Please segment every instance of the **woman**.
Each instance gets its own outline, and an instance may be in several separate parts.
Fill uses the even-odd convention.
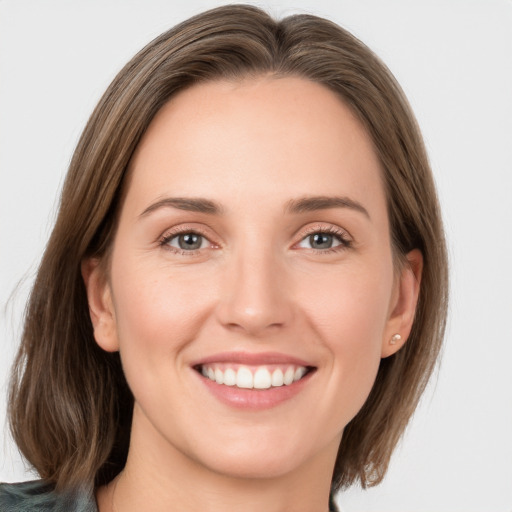
[[[419,131],[402,92],[387,69],[363,44],[333,23],[311,16],[293,16],[277,22],[257,8],[242,5],[217,8],[184,22],[147,45],[116,77],[89,120],[73,157],[62,194],[60,210],[32,292],[10,395],[10,424],[18,446],[43,481],[0,487],[1,510],[97,510],[101,511],[239,509],[314,511],[334,509],[333,493],[356,482],[373,486],[384,477],[390,456],[417,403],[436,362],[444,330],[447,294],[446,253],[437,197]]]

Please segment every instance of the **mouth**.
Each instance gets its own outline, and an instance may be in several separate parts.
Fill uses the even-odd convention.
[[[310,381],[317,368],[304,360],[278,353],[265,353],[253,354],[242,352],[228,352],[204,358],[192,364],[192,369],[206,389],[222,403],[233,408],[256,411],[272,408],[300,394]]]
[[[316,367],[293,364],[276,364],[254,365],[247,365],[231,363],[210,363],[197,365],[193,368],[204,377],[220,385],[241,389],[267,390],[273,388],[278,388],[284,386],[289,386],[303,379],[308,375],[315,371]]]

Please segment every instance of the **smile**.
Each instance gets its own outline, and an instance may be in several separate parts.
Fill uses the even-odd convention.
[[[200,365],[199,370],[203,376],[221,385],[230,386],[243,389],[254,389],[263,390],[275,387],[288,386],[302,379],[308,372],[310,368],[304,366],[294,365],[273,365],[251,366],[231,364],[206,364]]]
[[[308,384],[318,368],[307,361],[290,355],[272,352],[258,353],[236,352],[226,352],[213,355],[192,363],[191,367],[206,390],[218,400],[229,407],[249,411],[257,411],[272,408],[290,400],[301,393]]]

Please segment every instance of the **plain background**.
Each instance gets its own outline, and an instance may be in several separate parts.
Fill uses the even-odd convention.
[[[383,58],[400,82],[408,96],[422,128],[439,190],[449,242],[452,281],[450,315],[442,365],[394,456],[384,484],[367,491],[353,489],[339,498],[345,512],[512,512],[512,112],[512,1],[508,0],[367,0],[268,0],[255,3],[277,16],[306,11],[330,18],[357,35]],[[86,119],[113,76],[133,54],[156,35],[191,15],[226,2],[201,0],[174,1],[166,0],[0,0],[0,465],[0,481],[16,481],[33,477],[25,468],[4,426],[6,379],[18,339],[24,303],[54,217],[60,187],[73,149]]]

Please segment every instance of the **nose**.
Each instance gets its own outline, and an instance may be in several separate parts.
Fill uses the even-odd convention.
[[[217,309],[217,318],[223,326],[231,330],[238,330],[247,334],[257,337],[269,332],[286,326],[291,323],[294,309],[289,280],[286,271],[283,266],[271,252],[266,253],[263,251],[249,255],[246,252],[237,256],[228,264],[222,279],[221,292],[222,296]]]

